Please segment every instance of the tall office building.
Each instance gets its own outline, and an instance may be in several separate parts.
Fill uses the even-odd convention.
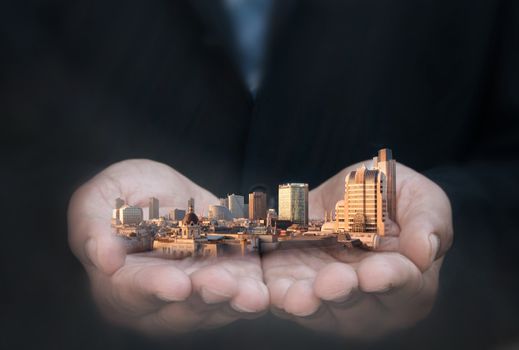
[[[392,156],[392,151],[386,148],[378,151],[378,157],[373,158],[373,166],[379,169],[384,174],[386,178],[387,200],[387,210],[388,216],[392,221],[396,221],[396,162]]]
[[[115,224],[120,224],[120,218],[119,213],[120,215],[120,211],[119,209],[123,207],[125,204],[125,200],[121,199],[122,198],[117,198],[115,201],[115,208],[113,211],[112,219]]]
[[[124,205],[119,210],[119,219],[121,223],[121,224],[126,225],[126,224],[131,225],[135,225],[140,223],[143,219],[143,213],[142,208],[132,206]]]
[[[279,185],[278,196],[278,216],[279,220],[289,220],[293,222],[304,226],[308,226],[308,184],[304,183],[289,183],[285,184]]]
[[[377,248],[379,237],[385,235],[385,222],[388,217],[394,220],[396,209],[396,190],[395,185],[396,167],[395,162],[392,158],[391,150],[383,148],[373,160],[373,169],[367,169],[364,165],[347,175],[345,181],[344,213],[345,227],[347,231],[352,239],[358,239],[366,246],[372,248]],[[392,212],[388,212],[390,207]]]
[[[228,208],[234,218],[243,218],[244,216],[244,197],[240,195],[232,194],[228,196]]]
[[[220,220],[232,220],[232,215],[228,208],[224,206],[220,205],[210,205],[208,209],[208,217],[209,219]]]
[[[265,220],[267,215],[267,197],[266,193],[262,192],[253,192],[249,194],[249,198],[248,211],[250,220]]]
[[[224,198],[219,198],[219,202],[221,206],[228,208],[229,207],[228,202],[228,198],[226,197]]]
[[[182,220],[185,216],[186,214],[186,210],[180,209],[174,209],[169,211],[169,219],[171,220],[178,221]]]
[[[159,201],[158,199],[154,197],[150,197],[149,200],[149,219],[158,219],[159,217]]]
[[[335,215],[336,231],[339,231],[344,232],[346,229],[345,222],[344,201],[343,199],[337,202],[335,206]]]
[[[244,203],[244,213],[243,218],[249,218],[249,205],[248,203]]]

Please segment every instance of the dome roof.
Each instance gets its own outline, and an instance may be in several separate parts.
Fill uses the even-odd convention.
[[[194,224],[198,224],[199,220],[196,214],[192,212],[188,212],[190,213],[187,213],[182,221],[184,225],[188,225],[192,222]]]

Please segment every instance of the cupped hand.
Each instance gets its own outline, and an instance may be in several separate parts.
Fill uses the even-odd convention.
[[[269,295],[263,281],[260,261],[257,256],[242,256],[206,259],[187,258],[181,261],[156,258],[151,253],[127,254],[121,242],[111,229],[111,215],[115,199],[119,197],[125,199],[128,204],[146,207],[149,197],[158,197],[162,207],[185,207],[189,198],[194,198],[197,208],[207,208],[209,204],[217,204],[217,198],[173,169],[163,164],[147,160],[129,160],[114,164],[97,175],[77,190],[70,201],[68,213],[69,233],[69,243],[72,250],[84,266],[90,279],[94,296],[101,310],[108,318],[131,327],[158,334],[183,332],[199,328],[217,327],[241,318],[256,317],[268,307]]]
[[[262,260],[265,281],[269,289],[273,312],[281,317],[290,318],[307,327],[354,338],[374,338],[395,330],[411,326],[430,312],[436,296],[440,269],[444,255],[452,243],[453,233],[450,203],[446,195],[436,184],[408,167],[397,163],[397,224],[392,224],[391,235],[382,239],[379,251],[369,251],[339,247],[278,250],[264,256]],[[355,168],[354,166],[344,170],[310,193],[310,203],[311,215],[321,214],[332,209],[336,201],[343,197],[344,179],[346,174]]]

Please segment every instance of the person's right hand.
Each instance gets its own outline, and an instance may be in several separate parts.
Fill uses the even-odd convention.
[[[122,242],[116,237],[111,227],[111,215],[115,199],[121,197],[129,204],[146,207],[149,197],[158,197],[162,207],[185,207],[189,198],[193,196],[197,207],[204,208],[217,202],[217,198],[173,169],[163,164],[148,160],[128,160],[114,164],[97,175],[78,189],[71,198],[68,211],[69,243],[72,250],[85,267],[91,282],[94,296],[101,310],[108,318],[131,327],[154,333],[172,333],[183,332],[199,328],[212,328],[227,324],[237,319],[254,317],[266,310],[269,304],[269,293],[263,281],[259,256],[234,257],[200,260],[189,258],[180,261],[155,258],[146,253],[126,255]]]

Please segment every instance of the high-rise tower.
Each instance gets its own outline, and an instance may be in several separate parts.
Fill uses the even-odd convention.
[[[280,220],[289,220],[293,222],[304,226],[308,226],[308,184],[304,183],[290,183],[279,185],[278,203],[279,207],[278,215]]]
[[[230,211],[234,218],[242,218],[245,216],[244,201],[244,197],[240,195],[232,194],[228,196],[228,207]]]
[[[364,246],[371,248],[376,248],[378,244],[380,236],[384,236],[386,232],[386,221],[388,217],[395,222],[396,218],[396,163],[392,156],[391,150],[387,149],[381,149],[373,160],[373,169],[367,169],[364,165],[347,175],[345,181],[344,212],[344,225],[351,238],[360,240]]]
[[[154,197],[150,197],[149,200],[149,218],[150,220],[159,218],[159,201],[158,199]]]
[[[262,192],[258,192],[254,191],[256,192],[249,193],[249,220],[262,220],[266,219],[267,213],[267,197],[266,193]]]
[[[387,197],[386,198],[388,216],[392,221],[396,221],[396,162],[393,158],[391,149],[385,148],[378,151],[378,155],[376,165],[374,164],[381,172],[385,174],[386,180]]]

